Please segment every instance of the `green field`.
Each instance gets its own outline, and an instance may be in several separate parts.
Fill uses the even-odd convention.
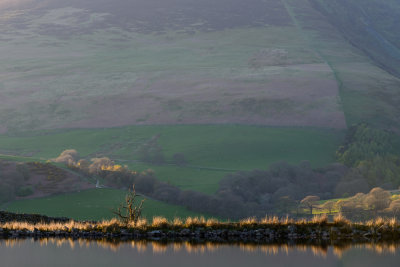
[[[272,163],[280,161],[286,161],[293,164],[297,164],[303,160],[309,160],[314,167],[323,166],[335,161],[335,152],[343,137],[343,132],[339,131],[307,128],[282,128],[228,125],[224,126],[187,126],[134,126],[119,128],[40,132],[14,137],[4,135],[0,136],[0,151],[4,154],[14,154],[31,157],[32,160],[38,159],[45,160],[57,157],[65,149],[76,149],[84,157],[107,156],[119,163],[128,165],[130,169],[140,171],[150,168],[155,170],[157,178],[174,184],[184,189],[190,189],[210,193],[214,193],[218,187],[218,183],[226,174],[240,170],[265,169]],[[171,164],[157,165],[151,165],[140,162],[136,151],[138,146],[156,134],[160,134],[160,143],[168,163],[172,161],[172,155],[176,153],[183,153],[188,161],[188,166],[179,166]]]
[[[23,200],[15,201],[0,208],[11,212],[43,214],[48,216],[65,217],[71,218],[77,220],[95,220],[110,219],[116,216],[111,211],[118,207],[124,200],[126,191],[111,189],[95,189],[74,193],[36,199]],[[167,204],[150,199],[146,199],[143,205],[143,216],[150,220],[155,216],[163,216],[169,219],[176,217],[184,218],[190,216],[199,216],[199,213],[192,212],[182,207]]]

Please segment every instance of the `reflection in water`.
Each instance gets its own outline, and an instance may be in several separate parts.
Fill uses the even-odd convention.
[[[130,241],[122,242],[114,240],[101,240],[44,238],[39,240],[29,239],[16,239],[0,240],[0,252],[1,266],[75,266],[79,267],[102,266],[135,266],[148,267],[189,266],[193,267],[214,266],[222,267],[257,266],[294,266],[299,267],[322,266],[326,267],[347,266],[381,266],[396,266],[400,259],[400,244],[390,243],[364,244],[338,244],[329,246],[325,245],[279,244],[243,244],[174,242]]]
[[[289,256],[293,252],[312,253],[313,256],[325,258],[330,247],[334,255],[338,258],[342,258],[343,254],[352,249],[359,249],[369,251],[379,255],[394,254],[400,250],[400,243],[369,243],[361,244],[343,243],[330,246],[303,244],[269,244],[239,243],[235,244],[206,242],[204,243],[180,242],[165,242],[140,240],[132,241],[127,241],[104,239],[96,240],[64,238],[42,238],[40,239],[8,239],[0,240],[0,248],[4,246],[8,248],[18,247],[22,244],[29,242],[38,244],[42,247],[50,246],[55,246],[58,248],[64,248],[68,247],[72,250],[78,248],[85,248],[89,249],[94,246],[109,250],[113,252],[117,252],[123,247],[129,246],[140,254],[150,251],[154,254],[161,254],[165,253],[169,250],[176,252],[184,251],[189,254],[195,254],[216,253],[223,248],[235,246],[245,253],[262,253],[266,255],[274,255],[283,254]]]

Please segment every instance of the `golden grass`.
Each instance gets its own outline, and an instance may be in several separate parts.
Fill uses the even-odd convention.
[[[157,217],[153,217],[152,223],[151,226],[155,228],[164,228],[168,226],[169,224],[168,220],[166,218],[159,216],[155,216]]]
[[[254,217],[250,217],[252,218],[247,218],[240,221],[239,223],[240,227],[246,227],[251,226],[259,224],[258,223],[257,219]]]
[[[351,224],[351,222],[347,219],[340,213],[339,213],[334,217],[333,222],[336,224]]]
[[[266,225],[276,224],[280,224],[280,220],[279,219],[277,216],[270,217],[266,216],[267,217],[262,218],[260,222],[261,224]]]
[[[182,219],[175,217],[172,222],[172,225],[175,227],[182,227],[183,223]]]
[[[318,215],[314,216],[311,220],[311,223],[316,224],[324,224],[328,223],[328,218],[326,214],[321,214],[323,215]]]
[[[205,227],[206,225],[206,221],[204,217],[197,217],[191,218],[193,217],[190,217],[186,218],[184,226],[188,228],[199,227]]]
[[[216,219],[206,219],[202,217],[175,218],[170,221],[163,217],[157,216],[150,222],[145,219],[140,219],[134,226],[134,223],[125,224],[117,219],[107,220],[96,222],[87,222],[71,221],[64,223],[40,223],[18,222],[12,222],[0,223],[0,228],[8,230],[19,230],[32,231],[37,230],[47,232],[64,231],[68,232],[75,231],[90,231],[113,232],[122,229],[135,229],[145,231],[151,229],[178,229],[202,227],[202,228],[225,229],[238,229],[249,228],[253,229],[260,228],[293,225],[302,226],[322,225],[354,227],[368,227],[396,229],[400,227],[400,222],[395,218],[385,218],[379,217],[375,219],[364,222],[360,222],[354,223],[345,218],[342,214],[337,214],[333,219],[333,221],[329,221],[327,215],[317,215],[310,219],[301,219],[295,220],[288,217],[278,218],[277,216],[269,217],[267,216],[260,219],[253,217],[241,220],[238,222],[223,222]]]

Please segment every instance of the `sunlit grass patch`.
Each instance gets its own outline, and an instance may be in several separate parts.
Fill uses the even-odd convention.
[[[97,221],[99,222],[89,222],[71,221],[63,223],[58,222],[42,223],[18,222],[20,221],[0,223],[0,228],[7,231],[15,230],[52,232],[59,231],[69,232],[80,231],[97,231],[105,233],[118,233],[123,229],[130,231],[138,230],[143,231],[159,230],[164,231],[169,231],[173,230],[178,231],[184,229],[203,229],[242,230],[273,229],[287,232],[290,227],[295,226],[299,232],[309,232],[314,226],[329,232],[334,228],[338,228],[340,232],[347,234],[351,233],[355,230],[362,230],[375,229],[372,234],[379,232],[386,234],[392,232],[397,236],[399,235],[398,231],[400,224],[398,220],[394,218],[387,218],[379,217],[375,219],[364,222],[352,222],[348,220],[340,214],[331,221],[328,220],[327,216],[316,216],[310,219],[299,219],[297,220],[288,218],[268,217],[257,219],[253,217],[234,222],[221,221],[214,219],[207,219],[200,217],[174,218],[173,220],[169,220],[164,217],[158,216],[154,217],[152,221],[141,219],[136,224],[123,222],[116,219]]]

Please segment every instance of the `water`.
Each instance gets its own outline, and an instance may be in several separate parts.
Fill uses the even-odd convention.
[[[133,242],[115,243],[78,240],[80,241],[53,239],[44,239],[40,241],[28,240],[0,240],[0,256],[1,266],[74,266],[78,267],[103,266],[158,266],[169,267],[188,266],[192,267],[203,266],[233,267],[238,266],[294,266],[298,267],[305,266],[350,266],[355,267],[360,266],[398,266],[400,262],[400,245],[359,245],[332,247],[324,247],[300,245],[295,246],[281,245],[215,245],[211,244],[195,245],[188,243],[177,243],[165,244],[153,242]]]

